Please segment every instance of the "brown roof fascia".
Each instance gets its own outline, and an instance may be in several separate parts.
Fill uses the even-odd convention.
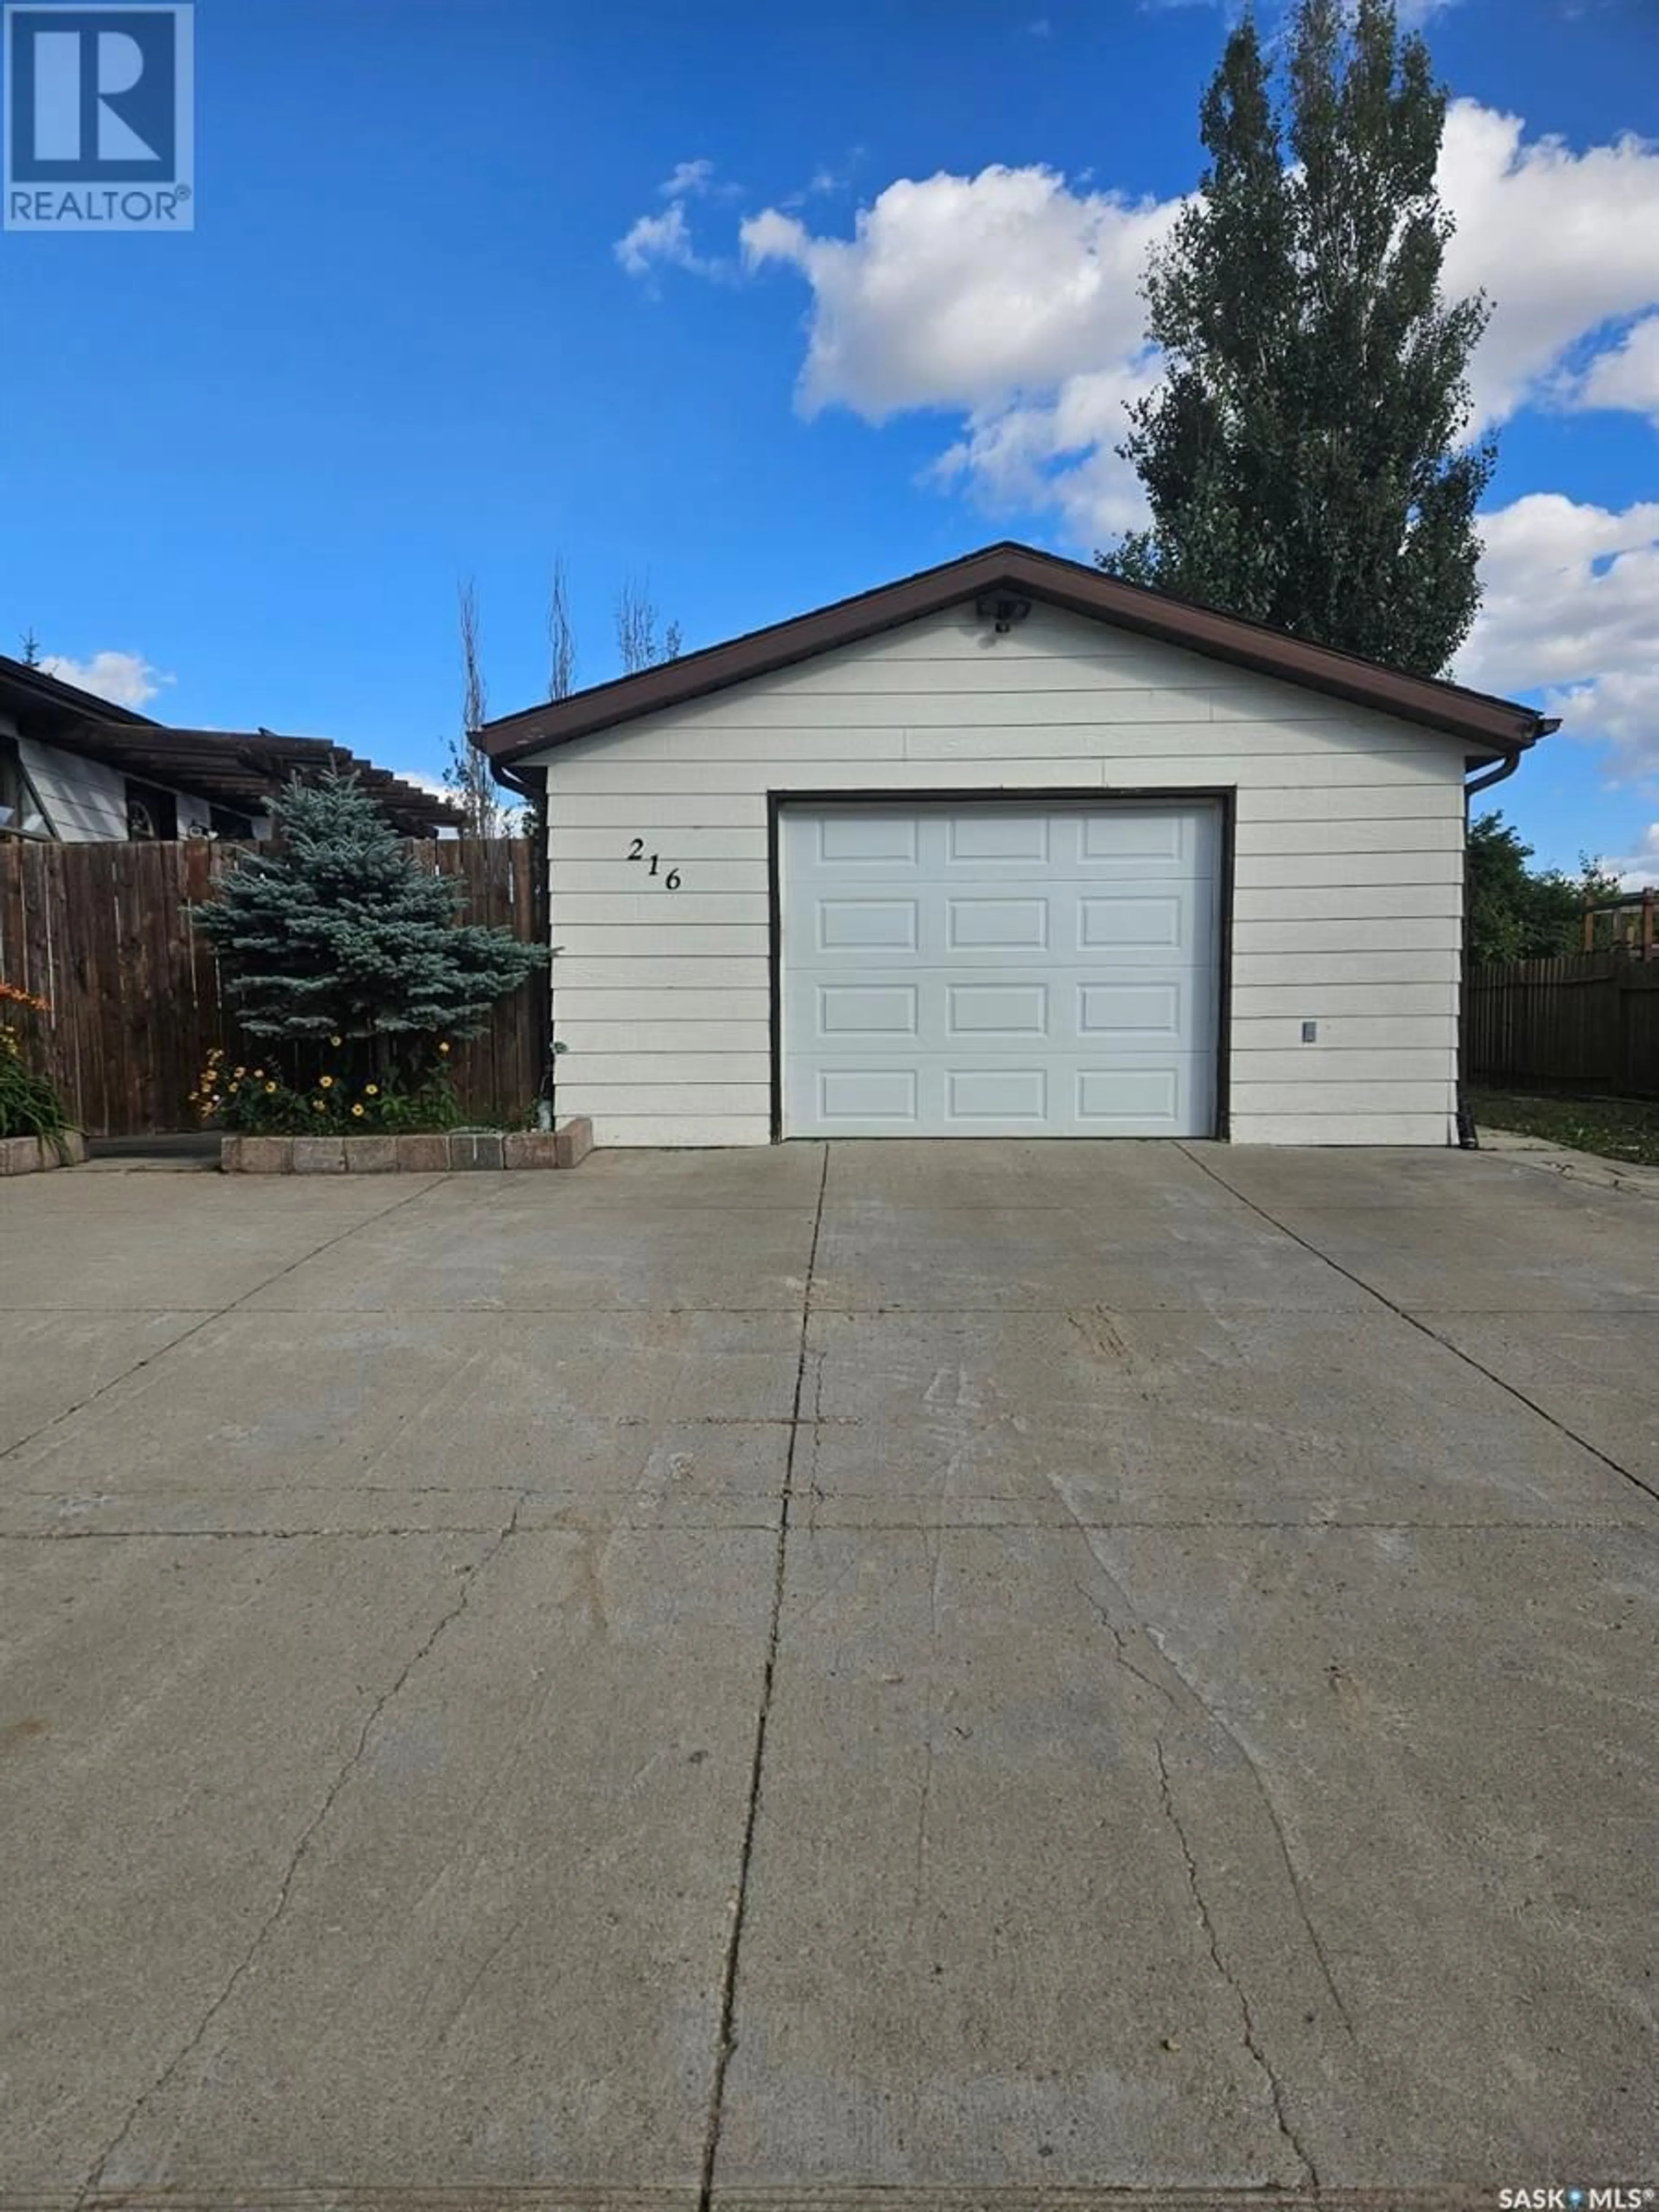
[[[42,668],[0,654],[0,689],[22,692],[38,698],[44,705],[85,716],[90,708],[98,718],[135,728],[155,727],[152,719],[60,680]]]
[[[692,654],[487,723],[477,740],[497,766],[687,702],[1000,589],[1006,589],[1237,665],[1444,732],[1491,753],[1516,754],[1553,726],[1529,708],[1447,683],[1399,672],[1112,577],[1091,567],[1007,542]]]

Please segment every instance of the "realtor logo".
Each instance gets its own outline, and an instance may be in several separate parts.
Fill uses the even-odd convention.
[[[9,230],[189,230],[193,228],[193,8],[191,4],[106,6],[9,4],[4,7],[4,228]]]

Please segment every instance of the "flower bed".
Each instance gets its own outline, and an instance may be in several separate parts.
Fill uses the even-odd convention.
[[[222,1140],[221,1167],[227,1173],[322,1174],[568,1169],[578,1165],[592,1149],[591,1121],[576,1116],[553,1131],[455,1131],[422,1133],[333,1136],[228,1135]]]
[[[80,1163],[86,1157],[83,1135],[70,1126],[66,1109],[52,1079],[31,1065],[32,1054],[39,1049],[39,1040],[30,1033],[34,1020],[52,1012],[45,998],[0,980],[0,1176],[26,1174]]]

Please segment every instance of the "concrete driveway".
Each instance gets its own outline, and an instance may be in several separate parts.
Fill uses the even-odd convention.
[[[1654,2084],[1655,1532],[1659,1523],[1659,1206],[1482,1155],[1249,1152],[1213,1146],[842,1144],[745,1153],[597,1155],[578,1175],[270,1181],[82,1170],[1,1188],[0,2184],[27,2203],[122,2204],[167,2185],[211,2203],[385,2206],[380,2190],[452,2189],[453,2206],[986,2208],[1226,2203],[1228,2192],[1433,2189],[1659,2181]]]

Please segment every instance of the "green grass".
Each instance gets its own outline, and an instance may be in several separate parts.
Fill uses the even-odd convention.
[[[1472,1088],[1469,1101],[1477,1125],[1535,1136],[1559,1145],[1617,1160],[1659,1166],[1659,1102],[1542,1096]]]

